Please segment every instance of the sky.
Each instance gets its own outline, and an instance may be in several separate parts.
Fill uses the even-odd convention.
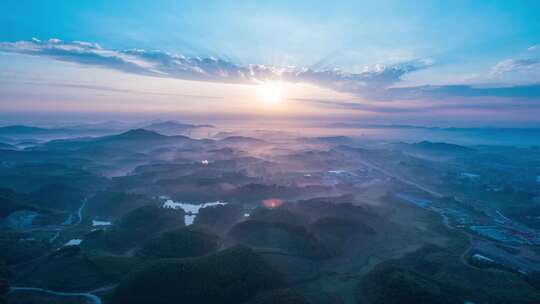
[[[86,114],[109,119],[115,115],[161,116],[168,115],[205,120],[268,117],[330,121],[449,126],[540,126],[540,1],[534,1],[280,1],[149,1],[145,0],[115,1],[21,1],[3,0],[0,4],[0,111],[3,115],[31,117],[53,115],[74,116]]]

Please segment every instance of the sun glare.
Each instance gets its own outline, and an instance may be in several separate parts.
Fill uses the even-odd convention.
[[[266,103],[271,105],[275,105],[280,103],[284,98],[283,86],[281,81],[267,81],[259,84],[259,94],[262,100]]]

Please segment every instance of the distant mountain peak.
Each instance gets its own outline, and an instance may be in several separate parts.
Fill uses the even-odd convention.
[[[148,128],[155,127],[194,127],[195,125],[177,122],[175,121],[164,121],[160,122],[156,122],[151,124],[147,126]]]
[[[220,141],[226,143],[264,143],[264,141],[256,138],[243,136],[235,135],[221,139]]]
[[[42,128],[38,127],[21,125],[10,125],[8,126],[4,126],[0,127],[0,133],[5,134],[3,133],[10,134],[14,134],[25,133],[23,134],[32,133],[41,133],[49,131],[49,129]]]
[[[215,126],[207,125],[197,125],[189,124],[170,120],[168,121],[162,121],[154,122],[150,124],[143,127],[144,129],[158,132],[161,134],[169,136],[180,135],[185,135],[190,134],[190,132],[196,129],[201,128],[212,128]]]
[[[133,129],[120,134],[111,136],[111,138],[120,139],[160,139],[165,137],[167,136],[158,133],[156,132],[140,128],[138,129]]]
[[[204,127],[213,128],[214,126],[208,124],[198,125],[186,123],[179,122],[171,120],[167,121],[156,122],[151,124],[145,127],[146,129],[161,128],[199,128]]]
[[[473,150],[473,149],[463,146],[455,144],[440,142],[422,141],[411,145],[414,147],[418,148],[434,150],[453,151],[469,151]]]

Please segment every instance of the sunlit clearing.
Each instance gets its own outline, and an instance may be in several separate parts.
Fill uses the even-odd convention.
[[[281,81],[268,81],[259,84],[259,94],[262,100],[266,103],[270,105],[275,105],[280,103],[284,98],[284,91],[283,86]]]

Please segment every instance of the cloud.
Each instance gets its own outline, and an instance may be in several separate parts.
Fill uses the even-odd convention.
[[[395,98],[416,100],[417,99],[435,99],[451,97],[498,97],[521,98],[532,98],[536,99],[540,98],[540,83],[535,84],[501,87],[482,87],[466,85],[454,85],[432,86],[431,85],[399,88],[391,88],[386,91],[386,98],[391,99]]]
[[[538,50],[540,49],[540,44],[536,44],[538,45],[533,45],[526,49],[529,51],[533,51]]]
[[[343,71],[339,69],[323,69],[292,67],[278,67],[254,64],[240,65],[226,60],[210,57],[205,58],[185,56],[166,52],[137,49],[125,50],[113,50],[104,48],[98,44],[80,41],[67,42],[57,39],[50,39],[46,41],[34,39],[28,41],[0,42],[0,52],[4,52],[47,57],[57,60],[85,65],[103,67],[128,73],[158,77],[211,82],[252,84],[274,79],[280,79],[286,81],[308,83],[342,92],[346,92],[372,100],[386,101],[395,100],[429,100],[433,98],[456,97],[476,97],[480,96],[534,98],[540,98],[540,84],[506,87],[478,87],[467,85],[458,85],[399,87],[394,87],[405,75],[428,68],[434,65],[433,61],[426,59],[415,60],[392,65],[376,65],[361,72],[353,73]],[[514,70],[528,68],[540,64],[539,59],[509,59],[500,62],[492,68],[492,75],[499,75]],[[401,109],[372,108],[369,110],[386,111],[406,111]]]
[[[140,95],[165,96],[182,97],[191,98],[195,98],[207,100],[212,99],[223,99],[223,97],[208,95],[179,94],[173,93],[168,93],[148,91],[127,89],[123,89],[111,86],[107,86],[84,84],[66,83],[44,82],[35,81],[29,82],[28,81],[23,83],[29,85],[42,86],[53,87],[68,88],[88,90],[121,93]]]
[[[383,114],[408,113],[418,112],[418,109],[413,107],[382,106],[379,106],[365,103],[333,100],[323,99],[299,98],[295,98],[292,100],[307,104],[317,106],[319,107],[335,109],[356,110],[367,112]]]
[[[491,74],[494,76],[498,76],[508,72],[511,72],[519,69],[531,67],[540,63],[540,59],[528,58],[523,59],[510,59],[504,60],[496,64],[492,69]]]
[[[0,51],[14,53],[48,57],[56,60],[88,65],[104,67],[129,73],[159,77],[216,82],[237,83],[253,83],[273,79],[281,79],[293,82],[305,82],[345,92],[360,93],[379,91],[399,81],[403,75],[426,68],[433,64],[428,60],[418,60],[390,66],[378,65],[359,73],[349,73],[336,69],[316,70],[308,68],[286,67],[277,67],[254,64],[243,66],[224,60],[211,57],[206,58],[190,57],[158,51],[150,51],[138,49],[124,50],[111,50],[103,48],[99,44],[77,41],[67,42],[57,39],[50,39],[46,41],[34,39],[30,41],[6,42],[0,43]]]
[[[426,103],[427,102],[417,103],[413,106],[410,104],[404,104],[397,106],[392,103],[383,105],[376,105],[363,102],[344,101],[338,100],[324,99],[296,98],[293,100],[309,105],[313,105],[319,107],[334,109],[341,109],[353,111],[369,112],[379,114],[398,114],[421,113],[432,113],[433,111],[456,110],[478,110],[482,111],[499,110],[525,110],[529,112],[540,110],[540,105],[537,101],[528,99],[508,100],[507,99],[477,98],[472,103],[470,99],[448,102]]]
[[[385,90],[390,86],[400,81],[403,75],[430,67],[434,63],[430,60],[417,60],[390,66],[377,65],[373,68],[359,73],[346,73],[338,69],[324,70],[320,71],[308,69],[285,71],[282,75],[285,80],[296,82],[306,82],[333,89],[337,91],[354,93],[362,95],[370,95],[375,96]]]
[[[0,43],[0,51],[14,53],[48,57],[56,60],[76,63],[86,65],[99,66],[130,73],[160,77],[219,82],[249,82],[253,76],[250,68],[244,68],[223,60],[212,58],[187,57],[159,51],[149,51],[137,49],[127,50],[107,50],[97,44],[77,41],[71,42],[65,42],[58,39],[50,39],[46,41],[36,39],[29,41],[7,42]],[[258,66],[253,69],[261,75],[266,69]]]

